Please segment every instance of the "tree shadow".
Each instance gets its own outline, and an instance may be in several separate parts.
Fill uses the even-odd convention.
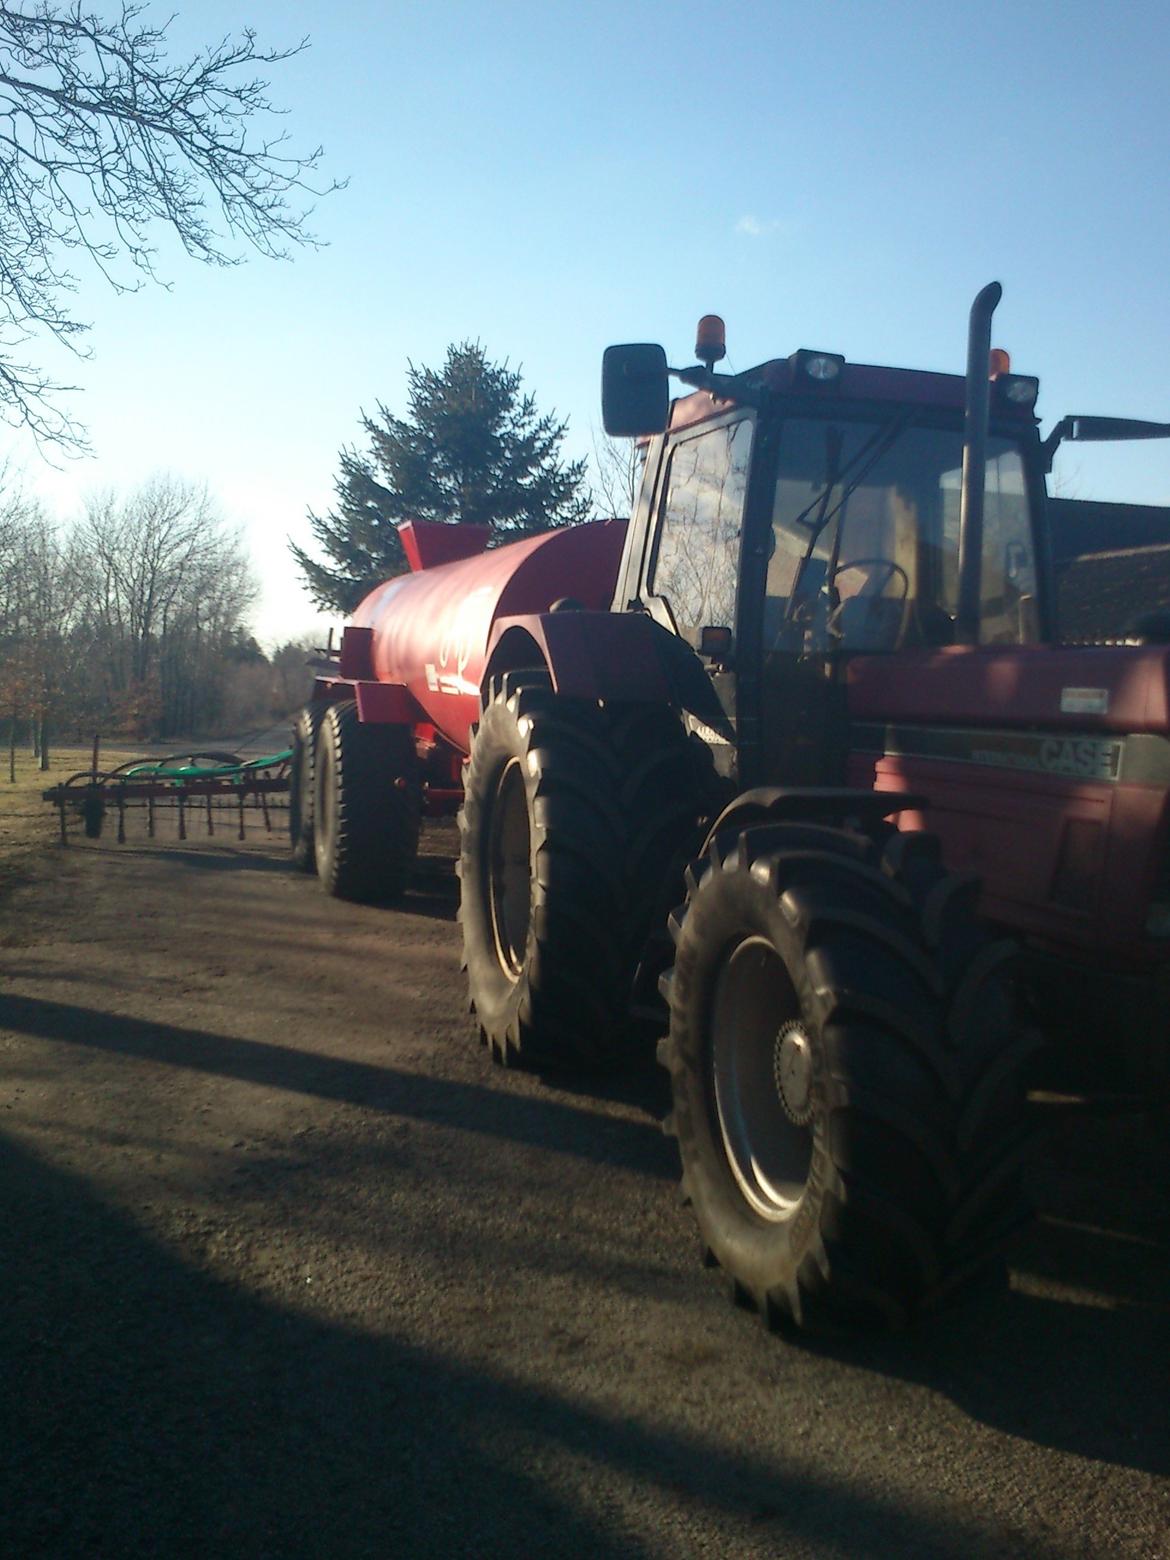
[[[78,1005],[11,995],[4,1002],[3,1026],[16,1032],[363,1107],[527,1145],[543,1147],[596,1163],[619,1164],[658,1180],[674,1178],[671,1151],[656,1122],[607,1118],[601,1133],[597,1113],[564,1102],[415,1073],[271,1043],[107,1013]]]
[[[1170,1338],[1170,1266],[1164,1183],[1132,1146],[1132,1131],[1122,1123],[1073,1126],[1046,1147],[1032,1173],[1041,1219],[1012,1250],[1013,1291],[931,1317],[905,1335],[799,1336],[801,1349],[944,1393],[972,1418],[1023,1440],[1121,1467],[1162,1474],[1170,1469],[1170,1429],[1165,1410]],[[222,1034],[112,1015],[73,1004],[10,996],[4,1003],[3,1027],[30,1035],[359,1106],[365,1109],[570,1156],[592,1165],[624,1168],[655,1182],[673,1182],[678,1174],[675,1153],[655,1122],[594,1112],[555,1096],[444,1079]],[[577,1078],[577,1092],[587,1094],[588,1080]]]
[[[414,1345],[392,1336],[393,1316],[375,1333],[278,1306],[184,1264],[122,1214],[100,1203],[81,1178],[49,1167],[7,1140],[0,1155],[0,1199],[8,1212],[0,1228],[6,1300],[0,1314],[0,1549],[24,1556],[239,1554],[262,1556],[588,1556],[603,1560],[662,1552],[657,1529],[652,1549],[623,1521],[623,1503],[596,1491],[636,1486],[642,1503],[659,1501],[681,1544],[700,1535],[732,1552],[761,1544],[841,1553],[995,1554],[996,1536],[934,1503],[921,1509],[762,1455],[736,1457],[708,1438],[646,1426],[612,1411],[459,1359],[457,1332],[449,1349]],[[1038,1560],[1057,1560],[1041,1542],[1031,1550]]]

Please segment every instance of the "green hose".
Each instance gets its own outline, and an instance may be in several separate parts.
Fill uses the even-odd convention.
[[[221,762],[213,764],[201,764],[188,761],[177,764],[173,758],[136,764],[119,772],[120,778],[137,778],[148,777],[175,781],[238,776],[275,766],[292,758],[292,750],[288,749],[277,753],[246,761],[233,758],[232,762]]]

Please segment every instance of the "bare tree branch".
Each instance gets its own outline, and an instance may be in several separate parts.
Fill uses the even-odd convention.
[[[85,436],[54,403],[65,387],[23,358],[29,342],[48,336],[85,356],[81,339],[87,327],[70,305],[78,280],[71,268],[75,254],[121,293],[158,279],[153,233],[168,228],[191,257],[211,265],[236,265],[248,248],[270,257],[286,257],[292,246],[318,243],[306,225],[314,201],[340,185],[313,181],[322,149],[297,154],[284,134],[264,130],[279,113],[270,100],[266,71],[304,51],[307,39],[285,49],[262,49],[250,28],[180,60],[167,54],[167,23],[150,25],[141,4],[125,4],[108,20],[86,9],[81,1],[40,0],[23,10],[0,5],[0,417],[30,427],[40,441],[78,448]]]
[[[627,518],[632,515],[641,485],[645,451],[633,439],[615,439],[599,433],[595,427],[592,434],[594,478],[593,499],[599,514],[609,517]]]

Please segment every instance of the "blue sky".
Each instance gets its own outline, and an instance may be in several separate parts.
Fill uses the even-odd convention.
[[[96,457],[55,472],[18,439],[27,485],[67,518],[92,488],[128,488],[158,469],[204,481],[246,534],[265,588],[256,628],[268,643],[307,630],[316,619],[287,557],[285,537],[307,540],[306,508],[328,506],[339,447],[358,438],[361,408],[404,408],[406,362],[440,364],[448,342],[478,338],[492,357],[520,367],[541,408],[570,418],[567,454],[588,453],[597,427],[600,353],[613,340],[662,340],[673,363],[689,359],[695,319],[712,310],[725,316],[733,368],[813,345],[859,360],[962,371],[969,300],[992,277],[1006,288],[994,334],[1020,372],[1039,374],[1044,425],[1071,411],[1170,419],[1170,107],[1170,11],[1164,6],[885,0],[752,3],[441,3],[201,3],[180,11],[171,29],[176,53],[247,25],[274,46],[310,35],[310,52],[272,71],[272,92],[296,146],[324,145],[323,173],[350,183],[320,206],[313,225],[329,246],[283,265],[257,259],[231,271],[201,269],[163,245],[162,269],[173,286],[119,298],[85,278],[77,307],[92,323],[93,362],[63,366],[84,388],[73,409],[89,426]],[[1170,443],[1065,449],[1055,475],[1072,496],[1170,503]]]

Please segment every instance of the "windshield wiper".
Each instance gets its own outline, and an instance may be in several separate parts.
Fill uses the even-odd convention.
[[[808,524],[808,517],[814,509],[818,510],[817,518],[813,523],[813,542],[834,517],[878,461],[901,435],[910,420],[908,415],[904,414],[889,423],[878,427],[841,468],[837,470],[842,440],[840,429],[831,426],[829,431],[826,478],[823,488],[794,519],[793,525]],[[837,505],[829,513],[824,512],[834,487],[864,459],[864,464],[845,489]]]
[[[795,519],[793,524],[808,524],[808,516],[815,508],[818,514],[813,522],[806,550],[798,565],[784,615],[785,622],[793,621],[797,604],[801,598],[801,585],[818,540],[828,526],[842,511],[851,496],[906,429],[911,417],[904,414],[875,430],[844,466],[838,469],[842,437],[840,429],[830,426],[826,443],[826,478],[822,489]],[[851,471],[855,472],[832,509],[827,508],[834,489],[844,476]],[[826,576],[826,582],[831,583],[839,554],[840,534]]]

